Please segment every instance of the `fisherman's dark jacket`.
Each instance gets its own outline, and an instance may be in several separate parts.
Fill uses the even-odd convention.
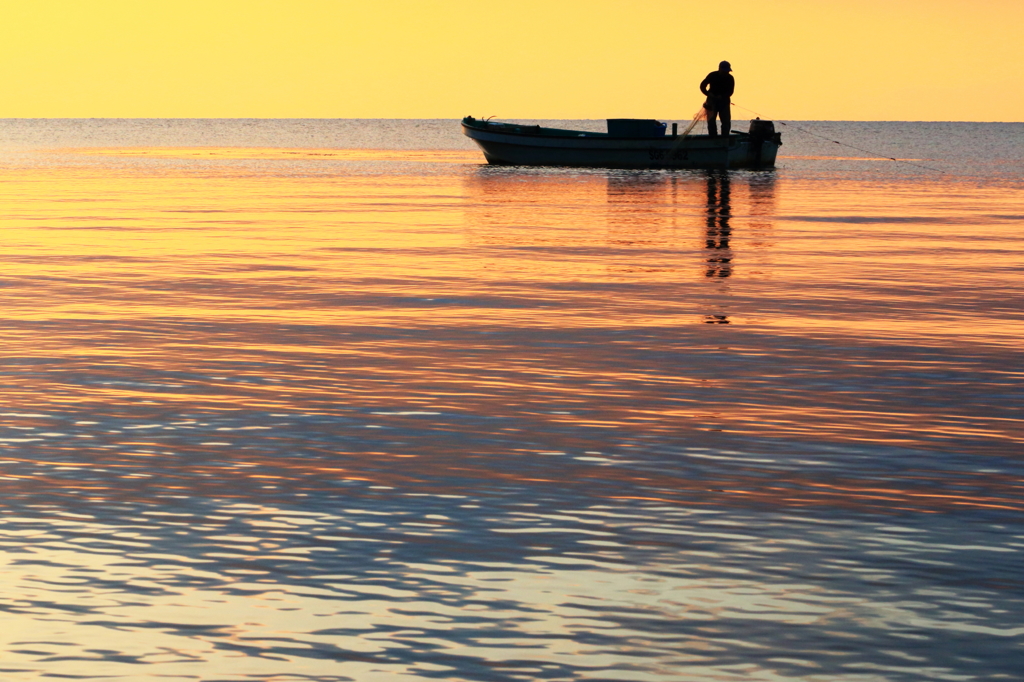
[[[700,85],[702,93],[708,94],[714,97],[726,98],[731,96],[734,92],[735,83],[734,78],[729,72],[713,71],[702,81]],[[705,93],[704,86],[708,85],[708,91]]]

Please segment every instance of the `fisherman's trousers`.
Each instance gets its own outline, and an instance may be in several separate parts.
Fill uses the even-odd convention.
[[[704,106],[707,112],[707,120],[708,132],[711,137],[716,137],[718,134],[716,117],[721,120],[723,136],[729,136],[731,129],[731,103],[729,97],[724,97],[708,96]]]

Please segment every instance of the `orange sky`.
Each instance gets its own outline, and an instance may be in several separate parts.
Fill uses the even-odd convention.
[[[457,2],[439,0],[0,0],[0,117],[459,117],[463,115],[550,118],[658,117],[689,118],[702,103],[696,84],[723,59],[732,60],[738,84],[734,102],[770,117],[791,119],[1024,121],[1024,43],[1016,34],[1024,23],[1023,0],[771,0],[715,2],[679,0],[524,0],[517,2]]]

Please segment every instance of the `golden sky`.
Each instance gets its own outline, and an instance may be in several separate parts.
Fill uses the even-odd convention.
[[[722,2],[679,0],[469,0],[0,0],[0,117],[325,117],[452,118],[466,115],[520,118],[690,117],[702,103],[696,84],[724,58],[732,62],[738,86],[733,102],[769,117],[796,120],[937,120],[1024,121],[1024,41],[1017,35],[1024,24],[1024,0],[730,0]]]

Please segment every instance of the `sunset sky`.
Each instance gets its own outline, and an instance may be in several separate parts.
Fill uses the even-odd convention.
[[[723,59],[731,60],[738,85],[733,102],[772,118],[800,120],[935,120],[1024,121],[1024,41],[1017,35],[1024,24],[1023,0],[734,0],[727,2],[676,0],[527,0],[504,2],[457,2],[441,0],[0,0],[0,117],[199,117],[454,118],[468,114],[509,118],[690,117],[702,103],[697,83]]]

